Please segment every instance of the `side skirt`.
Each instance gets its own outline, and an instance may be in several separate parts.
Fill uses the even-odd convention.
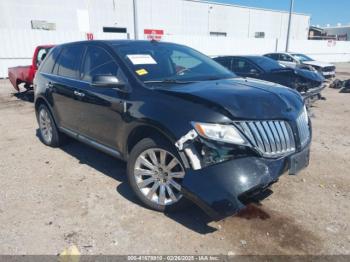
[[[122,160],[124,160],[121,153],[118,151],[100,143],[93,140],[87,137],[82,135],[63,127],[60,127],[59,130],[69,136],[81,142],[90,146],[107,154]]]

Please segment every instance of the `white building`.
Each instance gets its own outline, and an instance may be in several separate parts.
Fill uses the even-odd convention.
[[[247,39],[261,38],[274,40],[279,39],[286,40],[288,21],[288,12],[261,9],[203,1],[185,0],[0,0],[0,77],[5,77],[9,66],[28,64],[35,46],[41,44],[57,44],[70,41],[75,41],[89,38],[100,39],[121,39],[128,38],[146,39],[151,36],[159,39],[165,36],[202,36],[215,38],[219,37]],[[307,40],[310,20],[310,15],[294,14],[292,21],[291,40]]]

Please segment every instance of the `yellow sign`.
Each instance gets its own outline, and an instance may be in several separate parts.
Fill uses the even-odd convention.
[[[140,69],[136,71],[137,74],[141,76],[144,75],[148,74],[148,71],[144,69]]]

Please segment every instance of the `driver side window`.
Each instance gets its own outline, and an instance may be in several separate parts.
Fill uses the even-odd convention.
[[[80,76],[83,81],[91,82],[93,77],[97,75],[112,75],[117,76],[118,72],[118,67],[110,54],[101,47],[93,46],[89,46],[86,53]]]
[[[233,71],[239,73],[237,74],[244,73],[242,74],[247,74],[251,73],[252,70],[258,71],[258,69],[252,65],[252,64],[247,61],[243,59],[234,59],[232,63],[232,65]]]
[[[280,54],[280,61],[290,62],[294,62],[293,58],[292,58],[288,55],[284,54]]]

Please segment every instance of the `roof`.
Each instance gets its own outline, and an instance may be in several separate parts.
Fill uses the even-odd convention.
[[[214,1],[200,0],[182,0],[184,1],[195,2],[200,3],[217,5],[226,6],[236,7],[250,9],[266,11],[270,11],[274,12],[285,13],[289,14],[289,11],[272,9],[263,8],[246,6],[239,5],[235,4],[227,3],[223,3]],[[293,14],[308,16],[310,17],[311,16],[310,14],[293,12]]]

